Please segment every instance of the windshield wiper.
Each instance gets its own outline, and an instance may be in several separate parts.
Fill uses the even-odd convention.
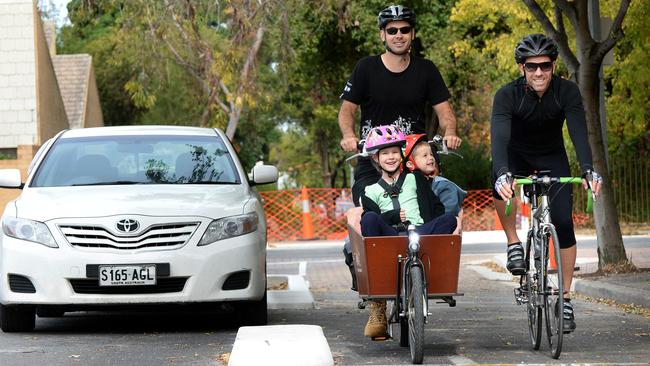
[[[211,185],[223,185],[240,184],[236,182],[211,181],[199,181],[197,182],[190,182],[174,183],[177,184],[185,184],[183,185],[192,184]]]
[[[89,186],[108,185],[128,185],[141,184],[145,184],[145,182],[137,181],[123,180],[119,180],[121,181],[98,182],[92,183],[83,183],[73,184],[70,186]]]

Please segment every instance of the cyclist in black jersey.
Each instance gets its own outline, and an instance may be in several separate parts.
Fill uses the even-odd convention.
[[[491,123],[491,140],[494,186],[493,195],[497,212],[507,237],[507,269],[515,275],[524,274],[525,268],[523,247],[515,229],[515,214],[505,215],[505,201],[513,196],[514,186],[512,175],[527,176],[536,171],[550,170],[550,176],[570,176],[570,170],[562,133],[565,119],[583,174],[583,184],[586,188],[588,178],[595,194],[598,194],[602,180],[598,174],[593,171],[591,151],[588,140],[585,114],[579,89],[575,83],[553,75],[559,50],[554,41],[542,34],[532,34],[523,38],[515,48],[515,58],[522,76],[499,89],[494,98]],[[551,220],[556,227],[560,243],[565,293],[564,326],[566,332],[573,331],[576,325],[569,293],[576,259],[576,243],[572,219],[572,185],[551,187],[550,196],[553,200],[551,206]]]

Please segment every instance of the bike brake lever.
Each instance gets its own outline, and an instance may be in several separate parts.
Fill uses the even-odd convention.
[[[369,156],[367,152],[361,152],[356,154],[355,154],[345,159],[347,160],[344,161],[348,162],[356,158],[361,157],[367,157]]]
[[[432,142],[438,146],[440,146],[440,150],[436,152],[440,155],[454,155],[462,159],[464,159],[464,157],[460,154],[449,150],[443,137],[439,135],[435,135],[430,143],[431,142]]]

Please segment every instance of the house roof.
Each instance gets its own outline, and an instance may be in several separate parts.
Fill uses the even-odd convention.
[[[70,128],[72,129],[84,127],[83,119],[87,100],[89,77],[92,59],[90,55],[86,54],[77,54],[73,55],[57,55],[53,56],[52,60],[64,105]]]

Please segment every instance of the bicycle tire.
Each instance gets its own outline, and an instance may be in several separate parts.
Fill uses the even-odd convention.
[[[540,274],[538,273],[534,263],[534,258],[531,258],[531,251],[535,235],[528,235],[526,246],[526,251],[525,255],[526,261],[526,267],[525,280],[528,291],[527,313],[528,323],[529,339],[534,350],[539,350],[541,344],[542,334],[542,308],[539,303],[539,288]],[[538,278],[533,278],[530,276],[535,276]]]
[[[544,244],[544,248],[550,248],[549,238],[553,238],[554,257],[557,268],[556,272],[557,276],[552,276],[548,270],[549,256],[548,249],[544,250],[545,257],[544,266],[544,310],[545,314],[547,339],[551,350],[551,354],[554,359],[558,359],[561,353],[564,333],[563,326],[563,309],[564,303],[563,292],[562,267],[559,243],[556,232],[553,226],[548,226],[548,232],[543,236]]]
[[[409,277],[408,279],[409,285],[407,289],[407,307],[409,335],[409,345],[412,364],[421,364],[423,360],[424,330],[424,302],[426,298],[423,287],[424,287],[422,269],[416,265],[409,268]]]

